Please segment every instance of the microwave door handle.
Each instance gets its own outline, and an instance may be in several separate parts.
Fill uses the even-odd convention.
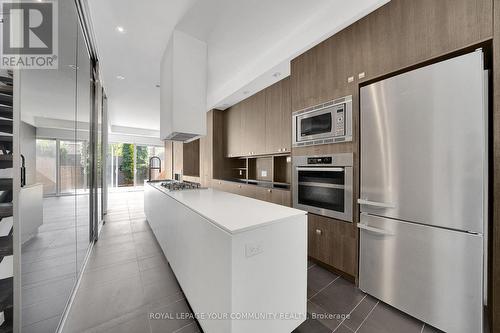
[[[358,199],[358,204],[363,205],[370,206],[378,208],[396,208],[394,204],[392,203],[386,203],[371,201],[362,199]]]
[[[344,168],[334,167],[333,168],[329,167],[328,168],[322,167],[296,167],[296,170],[299,171],[321,171],[340,172],[344,172]]]
[[[395,235],[394,234],[385,230],[369,226],[365,224],[359,223],[358,222],[357,227],[360,229],[365,230],[372,233],[380,235],[389,236]]]

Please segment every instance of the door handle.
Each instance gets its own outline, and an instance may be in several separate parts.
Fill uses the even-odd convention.
[[[358,222],[357,227],[360,229],[367,230],[365,231],[371,232],[376,234],[389,236],[394,235],[394,234],[385,230],[369,226],[365,224],[359,223]]]
[[[365,205],[380,208],[396,208],[394,204],[392,203],[386,203],[371,201],[363,199],[358,199],[357,202],[361,205]]]

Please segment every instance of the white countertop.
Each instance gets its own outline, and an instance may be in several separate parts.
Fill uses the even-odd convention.
[[[308,214],[307,212],[300,210],[234,194],[213,189],[199,189],[176,191],[169,191],[150,184],[157,189],[186,206],[229,233],[234,234],[270,224],[289,217]]]

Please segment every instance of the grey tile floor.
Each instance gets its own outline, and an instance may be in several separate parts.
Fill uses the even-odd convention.
[[[201,332],[196,322],[190,319],[148,319],[151,313],[174,315],[189,312],[188,304],[179,286],[148,225],[143,212],[142,192],[110,194],[109,212],[99,240],[96,244],[86,269],[78,292],[64,328],[64,332],[101,332],[138,333],[142,332],[185,333]],[[308,319],[294,333],[359,332],[376,333],[380,332],[405,333],[437,332],[435,329],[380,302],[362,292],[349,282],[311,262],[308,268]]]
[[[77,273],[83,262],[88,246],[88,196],[83,195],[79,196],[65,196],[44,198],[43,216],[39,218],[44,220],[36,235],[22,245],[21,254],[22,333],[34,332],[39,333],[55,331],[67,302],[75,285]]]

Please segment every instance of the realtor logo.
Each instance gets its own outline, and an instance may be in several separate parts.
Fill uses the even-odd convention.
[[[10,2],[2,2],[2,8],[3,20],[2,25],[1,56],[0,67],[12,69],[57,69],[58,61],[57,53],[58,49],[57,3],[56,0],[33,1]]]

